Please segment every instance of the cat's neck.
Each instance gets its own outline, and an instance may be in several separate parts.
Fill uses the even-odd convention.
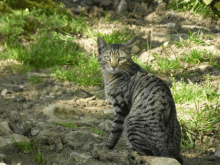
[[[110,73],[106,73],[106,72],[102,74],[103,76],[104,82],[105,84],[109,84],[109,82],[110,82],[114,79],[118,79],[122,80],[124,79],[128,79],[134,75],[138,72],[146,72],[145,70],[141,68],[138,64],[134,63],[132,65],[127,71],[123,72],[123,71],[119,73],[115,74]]]

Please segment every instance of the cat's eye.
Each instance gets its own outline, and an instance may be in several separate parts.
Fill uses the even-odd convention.
[[[111,58],[108,56],[104,56],[104,58],[106,61],[110,61]]]
[[[118,61],[122,61],[125,60],[125,57],[120,57],[119,56]]]

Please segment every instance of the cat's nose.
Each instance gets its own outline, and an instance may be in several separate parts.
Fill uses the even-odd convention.
[[[116,66],[110,66],[114,69],[113,70],[118,66],[114,65]]]

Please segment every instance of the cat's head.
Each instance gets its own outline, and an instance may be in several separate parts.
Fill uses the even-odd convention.
[[[99,36],[97,40],[98,52],[99,54],[98,59],[101,69],[109,73],[115,74],[127,69],[128,68],[133,64],[133,61],[131,56],[131,52],[132,46],[135,42],[137,39],[137,37],[135,37],[128,41],[124,43],[116,44],[107,44],[104,39],[103,39],[100,37]]]

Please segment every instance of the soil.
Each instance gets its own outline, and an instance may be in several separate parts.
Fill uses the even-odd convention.
[[[63,82],[49,76],[50,69],[40,70],[27,74],[23,74],[18,71],[21,64],[16,61],[0,61],[0,92],[7,88],[7,93],[0,96],[0,107],[1,121],[8,121],[11,130],[17,134],[21,134],[32,140],[36,137],[41,140],[41,151],[47,159],[47,164],[53,165],[64,164],[85,164],[89,165],[120,164],[148,164],[155,157],[143,157],[132,151],[126,146],[124,136],[119,140],[114,151],[104,151],[101,144],[107,140],[111,126],[112,118],[111,105],[109,101],[105,99],[103,88],[94,86],[86,87],[80,86],[68,81]],[[188,52],[191,47],[197,48],[199,47],[216,52],[219,59],[220,40],[220,36],[216,27],[220,27],[220,22],[209,18],[201,19],[201,16],[193,15],[187,12],[181,13],[166,10],[159,12],[157,10],[143,17],[132,19],[128,18],[121,22],[116,23],[110,22],[104,22],[105,18],[100,16],[93,25],[91,29],[103,29],[107,32],[114,27],[114,30],[118,30],[125,26],[129,29],[135,30],[135,34],[141,36],[138,46],[139,47],[147,40],[151,40],[151,51],[155,53],[159,53],[161,57],[168,53],[175,52],[179,53],[184,51]],[[215,142],[220,142],[219,136],[214,136],[211,131],[209,135],[200,134],[194,139],[203,150],[194,149],[181,151],[184,158],[184,165],[220,165],[220,157],[214,155],[215,151],[220,151],[220,144],[208,149],[207,146],[202,140],[206,135]],[[160,45],[165,42],[170,41],[172,42],[172,38],[167,37],[166,34],[175,34],[180,33],[188,34],[188,29],[194,32],[202,29],[214,37],[205,39],[205,42],[212,44],[212,47],[206,46],[191,45],[190,47],[179,48],[170,46],[163,52]],[[198,75],[186,77],[184,79],[191,79],[193,83],[198,83],[202,85],[204,81],[203,76],[211,75],[211,85],[220,93],[219,89],[220,79],[220,70],[216,68],[207,65],[201,66],[189,67],[185,69]],[[31,154],[25,153],[17,147],[14,147],[12,151],[2,159],[7,164],[16,165],[20,163],[23,165],[32,165],[37,164]],[[80,36],[76,35],[76,41],[82,46],[90,56],[94,50],[97,55],[95,40],[89,40],[86,36]],[[31,83],[30,78],[30,74],[41,77],[42,82],[38,83]],[[73,123],[78,127],[64,127],[57,123]],[[175,21],[175,29],[167,28],[167,24]],[[170,84],[170,76],[158,75]],[[26,122],[27,125],[18,130],[17,121],[22,124]],[[145,48],[139,51],[136,56],[138,57],[149,49]],[[14,116],[18,117],[20,113],[20,119],[13,120]],[[97,130],[102,131],[104,133],[97,132]],[[149,39],[149,31],[151,34]],[[109,114],[107,116],[102,113]],[[217,132],[219,135],[219,128]],[[155,62],[154,60],[149,62]]]

